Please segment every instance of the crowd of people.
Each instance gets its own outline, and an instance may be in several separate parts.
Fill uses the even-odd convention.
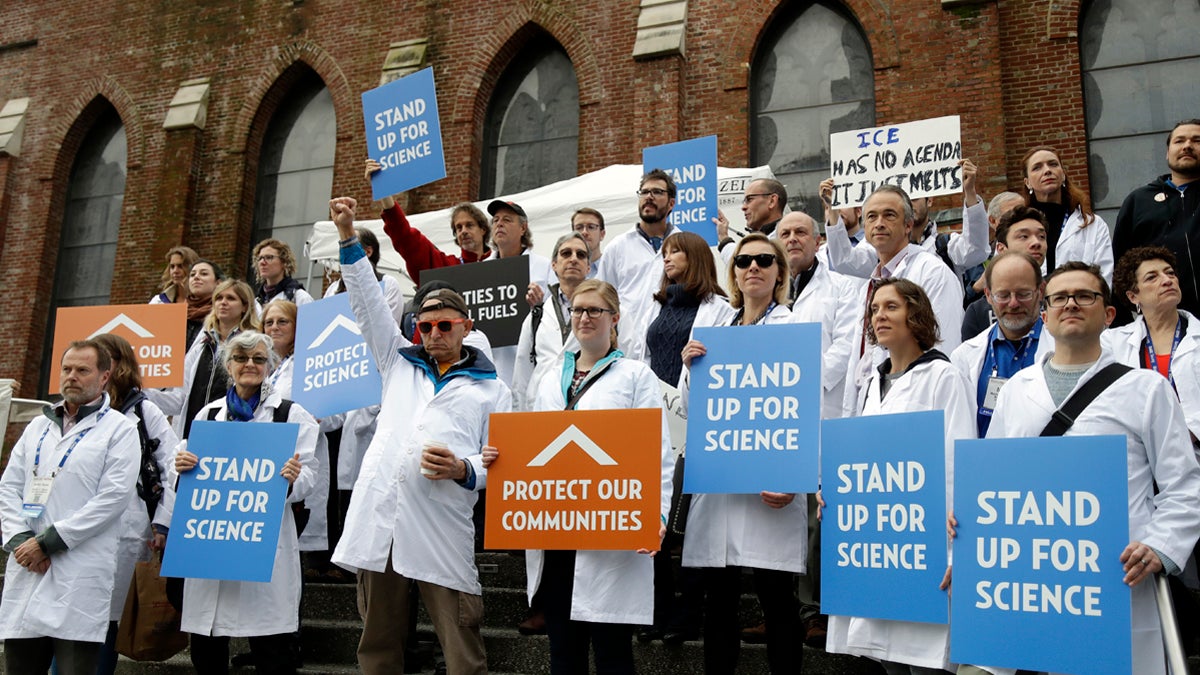
[[[1167,673],[1149,576],[1187,570],[1200,529],[1200,362],[1196,357],[1200,300],[1193,264],[1200,242],[1200,120],[1185,120],[1167,138],[1168,173],[1128,195],[1111,235],[1052,147],[1031,147],[1022,160],[1023,185],[985,201],[974,162],[961,160],[963,231],[940,234],[927,198],[912,199],[902,188],[881,184],[859,208],[832,207],[833,179],[822,183],[825,242],[813,217],[787,208],[787,189],[773,178],[750,181],[744,196],[745,234],[716,217],[717,246],[669,224],[678,193],[671,173],[652,169],[637,184],[637,225],[605,243],[605,215],[583,205],[575,211],[548,259],[534,253],[527,213],[517,202],[496,199],[483,211],[465,202],[450,214],[458,254],[439,251],[407,218],[393,197],[381,201],[384,229],[419,288],[407,307],[395,280],[377,272],[381,241],[354,221],[367,215],[352,197],[333,198],[329,210],[340,237],[340,277],[324,295],[346,294],[383,381],[380,404],[317,420],[291,399],[298,306],[314,299],[295,278],[296,257],[286,243],[270,238],[253,247],[254,288],[183,245],[170,249],[154,303],[187,303],[188,345],[181,388],[144,391],[130,344],[109,334],[72,343],[60,360],[63,399],[25,429],[0,480],[0,529],[9,555],[0,614],[6,672],[112,673],[117,659],[113,644],[134,565],[169,546],[176,479],[198,465],[187,444],[194,420],[295,423],[300,429],[294,453],[278,472],[290,486],[270,583],[186,579],[176,589],[196,671],[228,673],[230,637],[249,637],[249,661],[264,673],[296,672],[302,579],[356,576],[363,624],[357,657],[363,673],[400,673],[412,640],[416,597],[427,607],[450,673],[486,673],[481,585],[474,561],[479,539],[479,494],[507,449],[489,445],[489,416],[497,412],[664,408],[663,388],[679,390],[685,416],[691,366],[707,352],[694,329],[795,323],[820,324],[821,418],[944,410],[948,508],[956,439],[1037,436],[1082,389],[1097,391],[1061,435],[1121,434],[1127,439],[1131,536],[1120,561],[1133,594],[1134,671]],[[770,673],[801,673],[805,644],[877,660],[888,673],[1007,672],[998,667],[950,663],[947,626],[821,614],[819,581],[821,496],[764,491],[759,494],[682,494],[683,448],[673,447],[663,409],[659,551],[527,551],[525,557],[531,613],[523,628],[548,633],[552,673],[634,673],[634,640],[677,643],[702,637],[706,673],[736,673],[744,630],[738,620],[742,581],[750,578],[765,624],[748,632],[765,641]],[[516,346],[494,346],[474,324],[465,298],[442,281],[419,282],[423,270],[516,256],[529,260],[528,312]],[[746,345],[786,356],[793,345]],[[368,159],[367,178],[381,167]]]

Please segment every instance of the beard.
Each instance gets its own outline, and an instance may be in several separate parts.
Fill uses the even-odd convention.
[[[1200,158],[1192,157],[1182,157],[1168,162],[1169,169],[1174,173],[1191,178],[1200,178]],[[1192,159],[1189,164],[1183,164],[1180,160]]]
[[[639,218],[643,223],[650,224],[661,222],[665,220],[670,211],[664,209],[660,209],[655,205],[651,205],[653,210],[649,211],[644,207],[639,210]]]
[[[1036,322],[1036,315],[1026,316],[1009,315],[997,317],[998,324],[1005,330],[1014,333],[1024,334],[1028,332]]]

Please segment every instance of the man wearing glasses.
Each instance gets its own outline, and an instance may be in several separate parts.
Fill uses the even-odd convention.
[[[1013,207],[1001,217],[997,226],[995,247],[996,257],[1008,252],[1026,253],[1035,261],[1044,276],[1047,241],[1045,216],[1038,210],[1020,204]],[[969,304],[965,311],[961,331],[961,337],[964,342],[991,328],[995,315],[989,299],[985,296]],[[984,280],[986,286],[986,274]]]
[[[1200,533],[1200,471],[1180,405],[1167,379],[1148,369],[1132,369],[1107,387],[1080,413],[1064,435],[1120,435],[1127,438],[1128,489],[1130,542],[1120,556],[1121,570],[1112,565],[1110,574],[1122,574],[1124,582],[1132,588],[1132,618],[1133,672],[1141,674],[1165,673],[1163,644],[1151,577],[1160,570],[1174,575],[1186,561]],[[1055,339],[1054,353],[1014,375],[1000,391],[987,438],[1033,437],[1039,435],[1059,407],[1100,370],[1115,362],[1112,353],[1102,349],[1100,336],[1114,316],[1107,285],[1096,266],[1067,261],[1046,278],[1044,319],[1046,331]],[[959,674],[981,672],[973,666],[961,666]],[[989,672],[1004,673],[1009,671],[987,668]]]
[[[752,181],[747,187],[742,203],[741,209],[746,223],[747,233],[759,232],[775,239],[775,230],[781,218],[788,199],[786,188],[778,180],[762,178]],[[736,241],[729,234],[728,221],[722,213],[716,220],[718,240],[718,247],[723,262],[728,265],[732,250],[728,246]]]
[[[353,227],[356,201],[346,197],[330,200],[330,212],[341,239],[341,266],[352,309],[384,380],[377,431],[364,456],[342,535],[332,558],[335,563],[359,574],[359,600],[364,627],[357,651],[361,671],[368,674],[401,673],[409,622],[409,589],[416,583],[445,653],[448,673],[486,673],[486,659],[480,629],[483,609],[480,583],[475,565],[473,511],[478,491],[487,487],[480,452],[487,439],[490,414],[511,410],[511,394],[486,355],[462,342],[472,327],[463,297],[449,289],[437,289],[424,296],[417,319],[422,345],[412,345],[397,327]]]
[[[606,234],[604,217],[598,210],[588,207],[577,209],[571,219],[571,231],[581,234],[590,250],[591,260],[587,278],[594,278],[598,272],[599,262],[602,256],[601,244]]]
[[[986,288],[984,296],[992,308],[997,321],[991,327],[959,346],[951,355],[951,361],[976,388],[977,416],[977,429],[980,439],[986,435],[1001,386],[1020,370],[1034,364],[1043,355],[1054,350],[1053,337],[1044,331],[1040,313],[1043,296],[1043,280],[1039,262],[1029,255],[1015,251],[1000,254],[985,271]]]
[[[647,326],[643,323],[646,317],[651,316],[650,306],[661,281],[663,272],[661,248],[664,240],[678,230],[666,222],[676,201],[676,185],[671,176],[661,169],[653,169],[642,177],[637,194],[639,220],[635,227],[614,239],[600,263],[595,278],[612,284],[617,290],[623,315],[631,325],[623,325],[619,334],[622,351],[628,354],[644,352],[633,347],[644,340]]]

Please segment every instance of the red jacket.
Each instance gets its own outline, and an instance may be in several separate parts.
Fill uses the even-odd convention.
[[[420,285],[420,274],[423,270],[480,261],[490,258],[492,251],[488,248],[482,257],[464,250],[457,256],[445,253],[436,247],[428,238],[415,228],[411,227],[399,203],[381,213],[385,232],[391,240],[394,248],[405,261],[408,274],[416,285]]]

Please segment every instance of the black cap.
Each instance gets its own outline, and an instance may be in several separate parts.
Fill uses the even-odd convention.
[[[488,205],[487,210],[490,215],[495,216],[498,210],[502,208],[510,209],[517,213],[520,217],[527,219],[527,214],[521,206],[512,201],[506,201],[497,199],[493,201]]]

